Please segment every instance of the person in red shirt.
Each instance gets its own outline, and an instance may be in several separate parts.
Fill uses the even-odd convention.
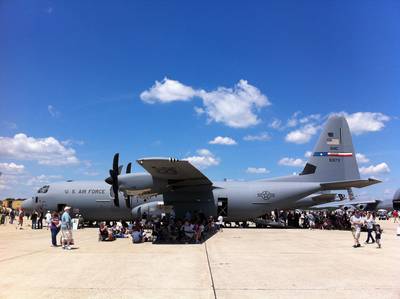
[[[396,223],[398,219],[398,217],[399,215],[397,210],[394,210],[392,214],[392,215],[394,219],[394,223]]]
[[[18,224],[16,228],[20,227],[18,228],[22,229],[23,227],[23,217],[25,216],[24,211],[22,208],[19,210],[18,219]]]

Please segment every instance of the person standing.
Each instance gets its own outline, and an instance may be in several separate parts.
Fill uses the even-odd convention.
[[[37,219],[38,215],[36,211],[33,211],[31,217],[30,216],[32,224],[31,227],[32,229],[36,229],[37,227]]]
[[[72,232],[72,220],[69,213],[71,208],[67,206],[64,209],[64,213],[62,214],[61,221],[61,230],[63,239],[62,248],[64,249],[71,250]]]
[[[15,213],[14,209],[11,209],[10,214],[10,224],[14,224],[13,223],[15,219]]]
[[[375,232],[376,242],[378,246],[377,247],[377,248],[381,248],[381,236],[383,231],[379,224],[376,224],[375,227]]]
[[[365,222],[367,230],[367,241],[366,239],[365,243],[368,244],[370,239],[371,239],[372,243],[375,243],[375,241],[372,235],[373,229],[374,231],[375,220],[375,216],[370,212],[368,212],[366,218]]]
[[[359,240],[361,231],[361,227],[363,223],[361,216],[359,210],[355,211],[353,215],[350,217],[351,229],[354,240],[354,244],[353,246],[354,248],[361,247]]]
[[[41,210],[39,210],[38,214],[37,225],[37,229],[42,229],[43,227],[43,211]]]
[[[399,215],[397,210],[394,210],[392,214],[392,215],[394,219],[394,223],[396,223],[398,219]]]
[[[52,215],[51,215],[50,211],[47,211],[46,215],[45,215],[47,230],[50,228],[51,224]]]
[[[57,234],[59,233],[61,224],[60,223],[59,214],[56,212],[54,212],[50,220],[50,225],[52,244],[53,247],[57,247]]]
[[[18,214],[18,224],[16,228],[20,227],[18,228],[23,229],[23,218],[25,214],[23,209],[21,207]]]
[[[4,207],[3,206],[0,210],[0,224],[6,224],[6,208]]]

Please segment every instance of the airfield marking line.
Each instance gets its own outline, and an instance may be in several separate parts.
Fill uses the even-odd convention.
[[[211,268],[208,252],[207,247],[207,243],[205,240],[204,244],[207,260],[210,276],[212,284],[213,294],[214,292],[214,298],[217,299],[217,297],[215,287],[214,281]]]

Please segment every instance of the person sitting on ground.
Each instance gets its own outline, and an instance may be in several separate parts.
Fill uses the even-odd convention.
[[[200,223],[195,225],[194,229],[195,233],[195,241],[196,243],[200,243],[203,238],[204,226],[204,224],[200,222]]]
[[[176,242],[179,236],[179,231],[177,227],[173,218],[171,218],[168,226],[169,240],[171,242]]]
[[[109,230],[105,223],[106,222],[101,222],[99,226],[99,241],[111,241],[115,240],[115,239],[112,234]]]
[[[184,233],[185,242],[192,241],[194,237],[194,233],[193,226],[188,220],[185,220],[185,222],[181,229]]]
[[[307,217],[306,217],[308,221],[309,225],[309,229],[311,229],[311,230],[315,228],[315,218],[313,214],[309,212],[307,213]]]
[[[143,235],[142,231],[137,227],[139,226],[135,226],[133,229],[132,236],[132,242],[135,243],[142,243],[143,241]]]

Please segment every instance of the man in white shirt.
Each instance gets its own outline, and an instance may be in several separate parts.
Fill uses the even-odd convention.
[[[222,231],[222,229],[224,226],[223,216],[219,215],[221,216],[218,216],[217,221],[218,229]]]
[[[355,211],[353,215],[351,216],[350,221],[351,225],[351,229],[355,244],[353,246],[354,248],[361,247],[359,240],[361,231],[361,227],[363,224],[363,220],[359,211]]]
[[[372,243],[375,243],[375,241],[372,235],[372,231],[374,230],[375,220],[375,219],[374,215],[370,212],[368,212],[366,217],[365,222],[367,230],[368,235],[367,236],[367,241],[366,239],[365,243],[368,244],[370,239],[371,239]]]
[[[50,228],[51,220],[52,216],[50,212],[51,211],[47,211],[46,215],[45,215],[47,230]]]

